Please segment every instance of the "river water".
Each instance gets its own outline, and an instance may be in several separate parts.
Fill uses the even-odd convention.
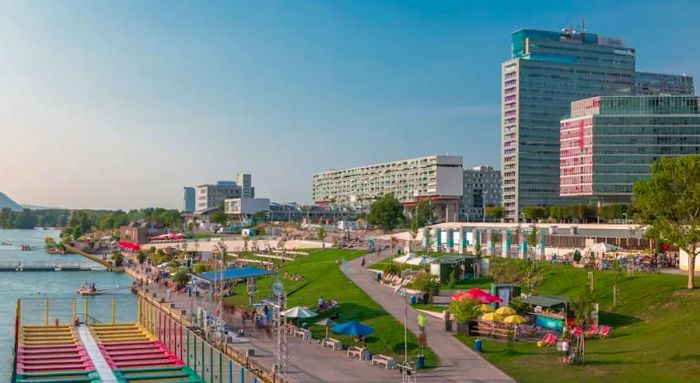
[[[103,322],[112,321],[112,298],[115,298],[116,321],[134,321],[136,316],[136,299],[129,289],[131,282],[130,277],[123,273],[112,273],[105,271],[79,271],[13,272],[0,272],[0,381],[4,381],[3,376],[9,377],[11,373],[12,353],[16,305],[17,299],[21,299],[22,324],[40,324],[45,322],[46,297],[49,299],[49,319],[52,324],[57,319],[63,323],[71,320],[74,300],[81,318],[84,312],[84,302],[87,301],[89,316]],[[43,249],[44,238],[48,236],[58,239],[59,231],[37,229],[35,230],[0,230],[0,243],[9,242],[13,245],[0,245],[0,263],[22,263],[27,265],[37,262],[99,265],[78,255],[71,254],[61,255],[49,255]],[[76,291],[84,281],[94,282],[97,288],[109,290],[104,294],[96,297],[78,298]],[[20,245],[30,245],[38,249],[30,251],[20,251]]]

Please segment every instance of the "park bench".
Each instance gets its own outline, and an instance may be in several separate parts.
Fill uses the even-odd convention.
[[[396,362],[394,358],[385,355],[379,354],[377,354],[372,356],[372,360],[371,361],[373,365],[376,364],[385,366],[387,370],[396,366]]]
[[[351,358],[356,358],[360,360],[368,360],[369,358],[369,352],[368,352],[366,347],[364,347],[350,346],[347,351],[347,356]]]
[[[311,339],[311,333],[309,330],[301,328],[296,328],[294,331],[294,335],[296,336],[300,336],[301,338],[306,340]]]
[[[333,349],[334,351],[337,350],[342,350],[342,342],[336,339],[332,338],[324,338],[321,343],[322,348],[323,347],[329,347]]]

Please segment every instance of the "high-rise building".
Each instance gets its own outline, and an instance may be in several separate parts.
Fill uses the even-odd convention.
[[[559,124],[561,117],[567,114],[572,101],[598,95],[630,95],[633,89],[635,74],[635,50],[626,47],[621,39],[603,37],[596,34],[575,31],[567,28],[559,32],[535,30],[519,30],[512,34],[512,58],[502,64],[502,157],[503,201],[508,221],[517,221],[520,210],[529,205],[545,205],[565,203],[559,195]]]
[[[254,188],[252,185],[252,178],[251,174],[243,174],[239,173],[237,176],[237,182],[241,190],[241,198],[255,198],[255,193]]]
[[[463,193],[460,206],[460,220],[467,221],[480,221],[484,220],[485,207],[490,206],[500,206],[502,202],[501,195],[501,171],[492,169],[493,167],[483,165],[464,170],[463,187]]]
[[[373,202],[385,194],[391,193],[409,210],[422,200],[433,200],[439,220],[450,221],[457,221],[459,201],[463,192],[463,160],[461,156],[446,156],[435,155],[426,157],[416,158],[319,173],[313,175],[313,199],[317,205],[334,205],[367,211]]]
[[[196,199],[196,209],[199,211],[217,207],[224,203],[225,199],[232,198],[240,198],[241,194],[241,188],[233,181],[220,181],[215,184],[205,184],[197,186]]]
[[[661,157],[700,153],[700,98],[693,96],[625,96],[621,97],[595,97],[572,102],[570,117],[561,121],[560,128],[561,151],[560,166],[561,195],[565,197],[591,197],[603,203],[631,201],[634,182],[650,174],[650,164]]]
[[[196,208],[195,195],[195,187],[183,187],[183,212],[194,212]]]
[[[644,72],[635,72],[635,84],[634,89],[636,95],[695,95],[693,77],[684,74],[680,75],[672,74],[667,74]]]

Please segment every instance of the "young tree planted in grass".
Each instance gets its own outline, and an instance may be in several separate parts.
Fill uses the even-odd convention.
[[[317,231],[317,235],[318,239],[322,242],[322,248],[325,249],[325,243],[324,241],[327,235],[325,228],[323,224],[324,223],[320,223]]]
[[[468,322],[477,318],[480,314],[480,302],[474,299],[467,297],[462,297],[464,298],[452,300],[449,305],[448,309],[451,315],[455,318],[458,323],[463,325],[468,323]]]
[[[388,232],[400,226],[404,222],[405,218],[403,214],[403,207],[393,194],[385,194],[385,195],[372,204],[368,218],[368,223],[372,225],[377,226],[384,232]]]
[[[434,292],[438,290],[440,286],[440,284],[433,275],[425,271],[421,271],[415,276],[413,283],[414,287],[420,291],[428,297],[427,302],[423,303],[431,303]]]
[[[536,249],[538,240],[538,230],[537,226],[533,222],[533,225],[527,239],[528,245],[531,248]]]
[[[651,165],[651,178],[637,181],[634,186],[634,207],[640,220],[644,223],[649,225],[646,235],[658,241],[663,240],[685,251],[688,256],[688,289],[693,289],[695,285],[695,276],[694,272],[697,257],[700,252],[698,245],[700,241],[700,154],[676,157],[662,157]]]
[[[410,221],[409,231],[411,236],[411,242],[409,242],[409,252],[412,251],[412,244],[416,239],[419,230],[419,226],[416,219],[415,218]]]
[[[432,233],[432,231],[429,227],[424,230],[424,238],[426,254],[429,255],[434,241]]]
[[[477,234],[474,240],[473,250],[473,254],[476,258],[475,278],[476,278],[480,277],[481,273],[481,261],[483,254],[482,254],[480,234],[478,236]]]

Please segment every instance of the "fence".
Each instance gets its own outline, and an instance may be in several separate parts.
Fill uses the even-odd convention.
[[[197,333],[186,326],[187,319],[182,317],[181,313],[166,307],[150,298],[140,295],[137,303],[138,321],[145,328],[160,340],[167,349],[177,356],[197,373],[206,383],[261,383],[265,381],[254,374],[251,370],[232,358],[229,354],[231,350],[227,353],[220,350],[213,346]]]

